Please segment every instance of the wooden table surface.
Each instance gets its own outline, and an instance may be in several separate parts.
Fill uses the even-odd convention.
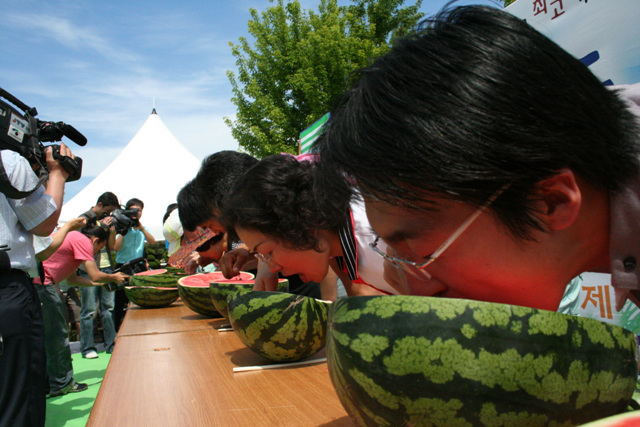
[[[278,369],[233,373],[233,367],[272,364],[244,346],[233,332],[219,332],[216,327],[227,322],[223,319],[208,319],[196,314],[179,302],[162,309],[140,309],[132,304],[120,329],[109,365],[88,421],[88,426],[354,426],[337,397],[330,380],[326,363]],[[325,356],[323,351],[312,358]]]

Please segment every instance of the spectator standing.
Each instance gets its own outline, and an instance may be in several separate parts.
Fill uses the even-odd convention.
[[[0,162],[9,184],[18,191],[32,192],[22,199],[12,199],[0,192],[0,246],[5,249],[0,271],[0,334],[2,338],[2,352],[0,356],[0,426],[43,426],[45,422],[46,394],[46,368],[44,338],[44,327],[40,302],[28,273],[36,268],[35,250],[33,244],[33,236],[49,236],[55,229],[61,210],[66,179],[69,175],[52,155],[52,148],[46,148],[46,163],[49,173],[47,187],[39,186],[39,180],[28,161],[17,153],[9,150],[0,150]],[[60,155],[73,158],[73,154],[65,144],[60,144]]]
[[[136,209],[139,211],[131,217],[134,219],[133,224],[127,231],[125,235],[120,234],[116,237],[115,248],[117,253],[116,258],[116,268],[125,263],[144,256],[144,251],[145,241],[152,245],[155,244],[155,239],[148,230],[144,227],[140,221],[144,207],[144,203],[139,199],[133,198],[126,202],[125,209]],[[123,320],[129,302],[123,289],[115,291],[114,321],[117,332]]]
[[[99,304],[101,320],[103,329],[104,343],[106,353],[112,353],[115,342],[116,332],[113,317],[115,298],[114,293],[101,286],[84,288],[81,293],[80,330],[81,353],[84,358],[94,359],[98,357],[97,349],[95,345],[94,330],[94,320],[98,304]],[[113,272],[112,267],[111,251],[115,245],[116,234],[113,222],[113,217],[107,216],[120,206],[117,196],[111,192],[104,192],[97,200],[96,205],[81,215],[87,219],[87,225],[98,225],[109,230],[109,236],[106,246],[100,250],[95,259],[100,271],[109,274]],[[89,277],[81,264],[77,275],[84,277]]]

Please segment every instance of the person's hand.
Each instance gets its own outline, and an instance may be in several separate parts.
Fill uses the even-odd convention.
[[[383,265],[384,269],[383,277],[386,282],[401,295],[409,295],[409,290],[407,282],[407,276],[404,270],[396,267],[390,262],[385,260]]]
[[[184,268],[186,274],[190,275],[196,273],[197,270],[199,266],[199,260],[200,256],[198,252],[191,252],[193,253],[189,254],[183,262],[183,270]]]
[[[67,226],[69,231],[73,231],[78,230],[83,227],[86,223],[86,219],[83,217],[77,217],[79,218],[74,218],[67,221],[65,224]]]
[[[245,263],[251,259],[252,257],[249,251],[243,248],[237,248],[223,254],[219,261],[219,267],[225,278],[230,279],[238,275]]]
[[[278,281],[278,274],[270,272],[268,264],[259,261],[253,290],[273,291],[277,291]]]
[[[111,226],[113,223],[114,225],[115,218],[111,216],[106,216],[101,220],[102,224],[106,225],[107,226]]]
[[[115,225],[115,218],[111,216],[105,216],[100,222],[109,229],[110,233],[114,233],[116,232]]]
[[[121,272],[116,272],[118,273],[113,273],[115,283],[122,283],[128,280],[129,278],[129,276]]]
[[[55,174],[59,174],[66,180],[70,174],[62,166],[58,160],[53,158],[53,150],[51,147],[47,147],[45,150],[47,168],[50,175]],[[73,159],[74,156],[70,149],[62,142],[60,145],[60,150],[59,154],[62,156],[67,156]]]
[[[412,274],[408,273],[405,269],[396,267],[390,262],[385,260],[383,277],[391,287],[393,287],[399,294],[406,295],[434,296],[448,289],[446,284],[435,278],[418,277]],[[387,252],[390,256],[403,258],[403,254],[396,253],[392,248],[388,247]]]

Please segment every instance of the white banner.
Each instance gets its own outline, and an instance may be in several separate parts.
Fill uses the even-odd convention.
[[[606,84],[630,84],[640,82],[640,0],[519,0],[504,9],[523,19],[576,57],[580,59]]]

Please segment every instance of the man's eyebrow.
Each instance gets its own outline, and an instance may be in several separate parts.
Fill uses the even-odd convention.
[[[254,248],[249,252],[257,252],[257,247],[258,247],[264,243],[270,240],[273,240],[271,239],[267,239],[255,245]]]
[[[371,228],[372,233],[383,240],[385,243],[392,244],[398,243],[403,241],[408,240],[414,239],[422,235],[422,230],[415,229],[411,230],[394,230],[391,234],[381,235],[377,233]]]

